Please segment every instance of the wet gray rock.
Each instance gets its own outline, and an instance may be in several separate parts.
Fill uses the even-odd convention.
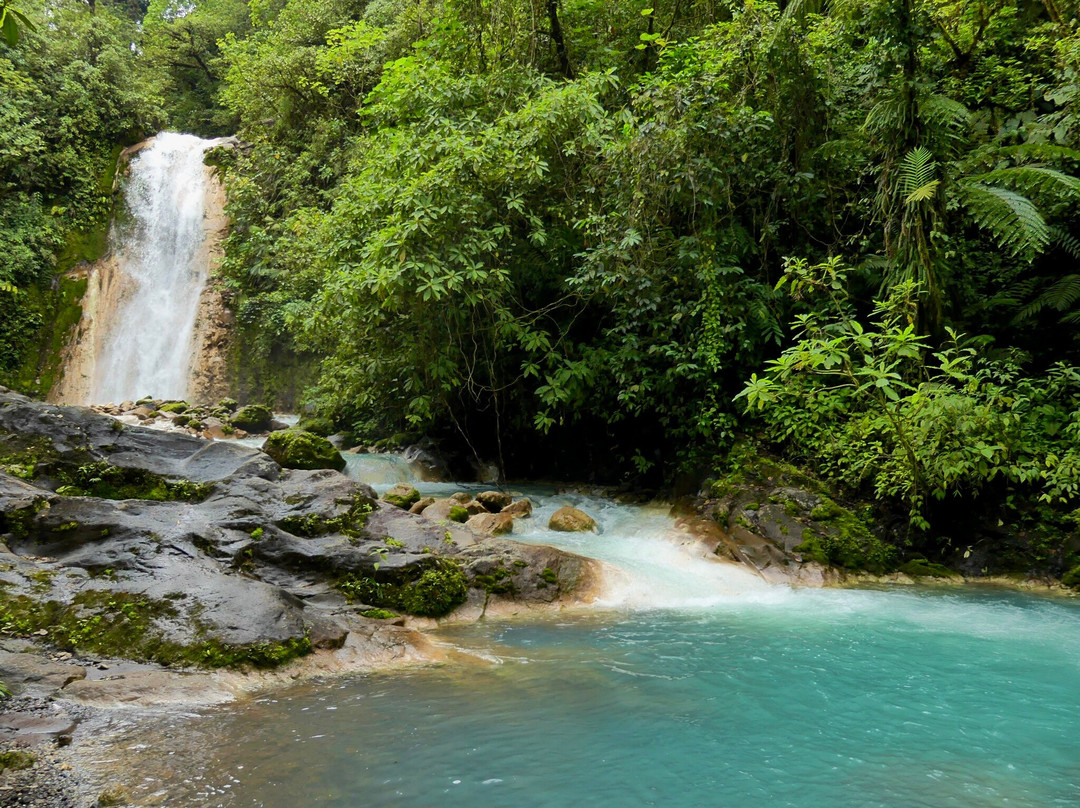
[[[86,672],[84,668],[74,665],[51,661],[37,654],[16,653],[0,650],[0,681],[4,682],[15,696],[46,697],[51,696],[70,683],[85,678]]]
[[[417,574],[438,559],[455,559],[474,577],[488,539],[458,524],[425,517],[439,502],[427,507],[424,517],[376,500],[375,491],[333,470],[285,470],[259,450],[140,427],[124,427],[109,416],[76,407],[61,407],[34,402],[0,387],[0,458],[20,449],[34,452],[36,464],[0,467],[0,597],[10,603],[44,604],[69,622],[95,614],[123,621],[120,607],[134,608],[141,646],[115,648],[115,655],[158,659],[162,644],[219,653],[235,649],[264,650],[271,665],[275,647],[339,648],[346,640],[350,614],[362,605],[348,603],[333,586],[346,574],[383,578],[414,569]],[[66,470],[94,462],[204,484],[202,501],[117,500],[59,494]],[[518,586],[516,596],[526,600],[550,601],[553,588],[563,595],[573,590],[573,574],[557,587],[540,575],[565,553],[499,541],[498,552],[518,559],[517,572],[529,569],[543,586]],[[66,675],[46,666],[36,673],[43,687],[51,687]],[[40,629],[43,643],[63,638],[51,622]],[[476,513],[486,512],[480,503],[464,497]],[[538,570],[531,559],[546,558]],[[469,582],[479,592],[486,584]],[[14,469],[32,479],[13,476]]]

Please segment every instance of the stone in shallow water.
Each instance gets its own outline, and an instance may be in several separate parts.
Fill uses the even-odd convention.
[[[510,504],[513,499],[509,493],[498,491],[487,491],[477,494],[475,499],[483,505],[486,509],[492,513],[497,513]]]
[[[502,509],[501,513],[508,514],[515,518],[523,518],[531,516],[533,508],[531,500],[527,498],[523,498],[506,506]]]
[[[579,509],[567,506],[559,509],[551,516],[548,526],[549,530],[564,532],[583,532],[594,531],[598,528],[596,521],[590,516]]]

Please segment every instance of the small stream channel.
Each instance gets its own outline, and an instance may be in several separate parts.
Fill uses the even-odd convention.
[[[600,603],[589,609],[542,618],[445,627],[436,636],[488,656],[490,664],[352,677],[283,691],[245,704],[179,716],[125,719],[114,756],[133,756],[144,780],[138,792],[156,805],[223,808],[528,806],[804,808],[927,806],[948,808],[1080,806],[1080,606],[1076,602],[979,589],[798,590],[767,585],[745,569],[708,560],[661,508],[634,506],[536,488],[524,490],[538,506],[533,519],[518,523],[514,539],[550,544],[607,561],[618,570]],[[404,461],[388,455],[349,455],[348,473],[381,489],[414,477]],[[598,518],[600,535],[557,534],[544,529],[547,515],[562,504],[575,504]],[[460,486],[420,483],[423,492],[446,493]]]

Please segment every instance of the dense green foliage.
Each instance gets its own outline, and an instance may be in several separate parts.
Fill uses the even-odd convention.
[[[133,46],[140,34],[125,5],[100,3],[94,12],[82,3],[73,0],[48,3],[48,15],[42,14],[42,4],[14,3],[31,21],[33,28],[24,28],[15,47],[0,43],[0,381],[45,394],[32,384],[37,371],[36,345],[49,340],[56,319],[72,318],[52,276],[57,267],[64,271],[82,260],[97,258],[104,249],[108,215],[112,208],[113,175],[120,146],[128,145],[165,124],[156,98],[154,77]],[[17,373],[24,361],[31,364],[27,374]]]
[[[284,343],[326,358],[311,401],[322,413],[366,436],[447,430],[521,474],[533,447],[544,445],[555,464],[616,462],[624,472],[691,464],[713,453],[746,424],[732,399],[747,376],[781,344],[792,302],[774,289],[787,256],[814,261],[837,255],[854,268],[843,292],[860,312],[896,285],[912,282],[918,330],[939,347],[949,325],[986,336],[979,352],[1027,351],[1032,368],[1072,359],[1076,342],[1055,308],[1070,313],[1072,287],[1059,283],[1061,263],[1074,263],[1076,202],[1077,33],[1064,9],[1013,3],[941,5],[902,0],[832,5],[824,16],[802,2],[782,11],[770,2],[691,4],[416,3],[284,2],[222,47],[229,66],[220,95],[250,146],[226,160],[234,228],[225,272],[239,293],[239,317],[260,327],[265,349]],[[1047,351],[1046,330],[1061,336]],[[559,18],[558,43],[549,9]]]
[[[0,54],[6,92],[0,98],[4,252],[14,257],[0,274],[0,306],[21,306],[22,288],[43,281],[69,232],[90,226],[107,200],[100,183],[113,147],[160,120],[207,135],[235,132],[241,146],[211,154],[225,175],[233,226],[222,271],[238,315],[245,362],[259,368],[291,354],[322,363],[305,401],[319,422],[373,440],[432,434],[514,474],[589,475],[655,484],[707,468],[739,433],[756,432],[777,452],[812,464],[837,484],[905,512],[919,536],[964,513],[1019,514],[1069,532],[1080,493],[1077,324],[1080,314],[1080,15],[1075,0],[934,1],[615,0],[152,0],[137,32],[128,5],[55,3],[66,37],[41,24]],[[27,308],[0,327],[0,371],[24,353],[39,325]],[[91,119],[61,76],[94,67],[76,86],[103,99]],[[81,54],[92,39],[112,71]]]

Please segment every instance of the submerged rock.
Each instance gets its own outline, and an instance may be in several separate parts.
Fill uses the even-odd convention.
[[[585,512],[573,507],[567,506],[557,510],[549,519],[548,528],[553,531],[568,532],[581,532],[596,531],[598,526],[595,520]]]

